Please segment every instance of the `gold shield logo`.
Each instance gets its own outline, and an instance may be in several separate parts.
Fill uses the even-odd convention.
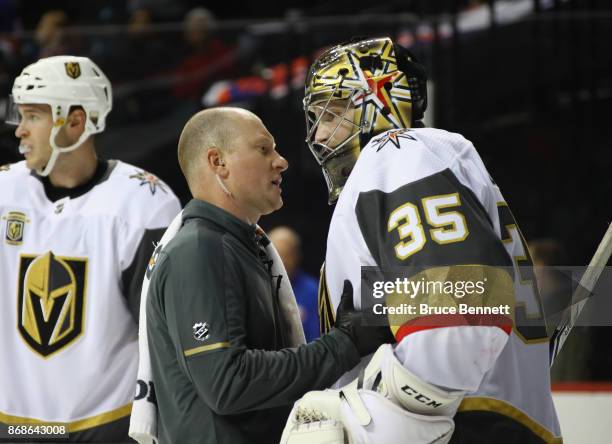
[[[87,258],[71,258],[56,256],[50,251],[42,255],[21,255],[19,267],[18,304],[18,329],[23,339],[33,351],[46,358],[63,349],[76,340],[83,333]]]
[[[5,239],[8,244],[13,245],[18,245],[22,244],[24,235],[25,225],[29,221],[24,213],[18,212],[9,212],[8,215],[2,218],[7,221],[6,225],[5,234]]]
[[[68,62],[66,63],[65,64],[66,74],[70,77],[74,79],[78,78],[81,74],[80,66],[78,62]]]

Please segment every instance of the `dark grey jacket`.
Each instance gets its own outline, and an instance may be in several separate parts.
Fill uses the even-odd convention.
[[[160,444],[217,443],[277,443],[293,402],[307,391],[329,386],[342,374],[358,363],[359,357],[355,347],[346,334],[336,330],[316,341],[295,349],[284,348],[288,344],[277,300],[278,276],[271,276],[269,261],[254,228],[219,208],[200,200],[192,200],[184,209],[184,225],[159,257],[152,274],[147,303],[148,335],[159,414],[158,431]]]

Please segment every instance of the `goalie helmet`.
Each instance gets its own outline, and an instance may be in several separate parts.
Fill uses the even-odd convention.
[[[409,128],[422,119],[427,105],[426,74],[424,67],[417,62],[407,49],[395,44],[388,38],[376,38],[338,45],[324,52],[310,67],[306,81],[304,104],[307,126],[307,144],[323,170],[329,192],[329,204],[336,201],[362,149],[373,136],[393,128]],[[320,123],[326,119],[333,120],[335,125],[325,140],[317,140],[317,131]],[[346,136],[332,142],[341,133]],[[337,108],[331,110],[333,103]]]
[[[88,58],[72,56],[57,56],[42,59],[26,67],[14,81],[7,112],[6,123],[18,125],[20,120],[17,104],[48,104],[51,109],[53,124],[50,136],[51,156],[46,166],[37,173],[44,176],[50,173],[60,153],[68,152],[77,148],[91,135],[104,131],[106,118],[112,108],[112,92],[111,83],[99,67]],[[62,147],[57,145],[56,136],[65,123],[72,107],[81,106],[86,114],[86,121],[84,131],[78,140],[73,145]]]

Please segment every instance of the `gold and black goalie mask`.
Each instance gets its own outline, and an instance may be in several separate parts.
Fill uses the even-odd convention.
[[[425,70],[406,49],[394,44],[389,38],[374,38],[336,46],[324,52],[310,67],[306,81],[304,104],[307,128],[307,143],[316,160],[322,167],[329,190],[329,204],[333,203],[338,197],[361,151],[372,137],[387,130],[409,128],[422,119],[427,103]]]

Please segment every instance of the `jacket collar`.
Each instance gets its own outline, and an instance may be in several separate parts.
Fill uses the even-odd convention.
[[[205,220],[232,234],[253,249],[256,249],[260,231],[255,224],[250,225],[221,208],[202,200],[196,199],[192,199],[185,207],[183,213],[183,224],[187,223],[191,219],[197,218]]]

